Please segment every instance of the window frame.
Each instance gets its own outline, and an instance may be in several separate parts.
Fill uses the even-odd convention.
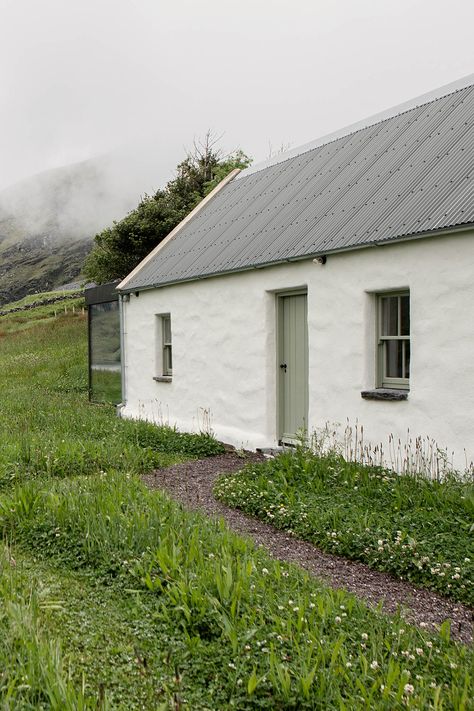
[[[173,373],[172,362],[172,344],[171,321],[171,315],[169,313],[161,315],[162,335],[162,372],[163,376],[172,377]],[[169,339],[167,339],[167,329],[169,332]],[[166,328],[168,323],[168,329]]]
[[[404,378],[386,376],[387,348],[387,343],[391,341],[401,341],[409,344],[411,356],[411,322],[408,334],[401,334],[401,302],[400,297],[409,297],[408,303],[409,315],[411,314],[410,289],[401,289],[399,290],[379,292],[376,295],[377,319],[377,387],[389,389],[406,390],[410,390],[410,377]],[[398,331],[398,335],[383,335],[383,298],[398,297],[398,314],[397,312]]]

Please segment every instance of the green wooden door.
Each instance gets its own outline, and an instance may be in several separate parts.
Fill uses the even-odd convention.
[[[290,443],[295,442],[298,433],[307,429],[308,407],[308,343],[307,320],[307,296],[305,292],[296,294],[280,295],[278,299],[279,327],[279,357],[277,365],[279,373],[278,377],[279,385],[279,436],[281,441]]]

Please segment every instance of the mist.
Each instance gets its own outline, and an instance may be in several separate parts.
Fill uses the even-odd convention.
[[[471,28],[474,20],[474,4],[453,0],[448,7],[439,0],[404,0],[389,4],[374,0],[332,2],[328,0],[243,0],[236,2],[177,0],[173,3],[154,0],[0,0],[0,268],[5,249],[18,240],[86,240],[133,208],[144,193],[152,193],[173,177],[175,168],[198,137],[210,129],[222,137],[220,148],[226,153],[241,147],[257,164],[282,145],[293,148],[472,72]]]

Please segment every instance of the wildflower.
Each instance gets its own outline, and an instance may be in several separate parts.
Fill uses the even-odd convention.
[[[228,665],[228,667],[235,670],[236,668],[235,664],[231,662],[229,662]]]
[[[378,668],[379,666],[377,661],[375,660],[373,660],[370,665],[370,668],[374,670]]]
[[[299,607],[297,606],[296,605],[293,609],[294,612],[298,612],[299,611]]]
[[[262,568],[262,574],[267,575],[269,574],[269,570],[266,568]]]
[[[424,653],[422,648],[416,648],[416,652],[419,656],[423,656]]]
[[[348,661],[347,663],[346,661],[346,666],[347,668],[351,668],[352,667],[352,663]]]
[[[341,621],[341,617],[337,616],[335,618],[335,622],[338,623],[342,622]]]
[[[428,648],[432,648],[433,644],[431,641],[427,641],[426,644],[426,645]]]
[[[453,662],[450,663],[450,667],[451,669],[455,669],[457,668],[457,664]]]
[[[363,633],[362,632],[361,637],[363,640],[367,640],[368,639],[368,635],[367,633]]]
[[[406,683],[404,687],[404,692],[406,695],[411,694],[414,692],[414,686],[411,684]]]

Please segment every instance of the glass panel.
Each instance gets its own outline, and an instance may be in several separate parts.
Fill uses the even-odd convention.
[[[171,374],[172,372],[172,350],[171,346],[165,346],[164,352],[165,358],[165,368],[166,374]]]
[[[410,341],[408,340],[404,341],[405,357],[404,362],[405,360],[405,372],[404,377],[409,379],[410,375]]]
[[[382,313],[382,336],[398,336],[398,297],[389,297],[382,297],[381,301]]]
[[[171,321],[169,316],[165,316],[164,318],[163,316],[163,337],[164,343],[169,344],[171,343]]]
[[[120,345],[120,329],[119,306],[118,301],[91,305],[89,309],[90,325],[90,356],[91,400],[98,402],[110,402],[116,404],[121,403],[121,368]]]
[[[402,335],[410,335],[410,324],[409,301],[409,295],[405,296],[401,296],[400,299],[401,316],[400,333]]]
[[[390,340],[385,343],[386,364],[385,371],[385,376],[391,378],[399,378],[403,377],[402,372],[403,341]]]

